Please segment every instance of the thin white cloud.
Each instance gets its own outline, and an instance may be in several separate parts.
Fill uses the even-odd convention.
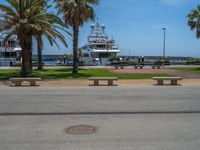
[[[190,1],[188,0],[160,0],[160,3],[166,5],[179,5],[184,4]]]

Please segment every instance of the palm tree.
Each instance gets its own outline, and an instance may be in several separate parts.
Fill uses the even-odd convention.
[[[191,30],[196,30],[196,37],[199,38],[200,38],[200,5],[198,5],[196,9],[192,10],[188,15],[188,25],[190,26]]]
[[[59,27],[60,30],[63,30],[63,31],[68,33],[69,34],[67,31],[65,31],[57,25],[63,25],[62,20],[58,19],[55,15],[47,13],[47,14],[44,19],[46,21],[41,24],[41,28],[38,32],[37,30],[35,36],[37,40],[38,59],[38,70],[41,70],[43,68],[42,63],[42,58],[43,40],[42,36],[46,37],[51,46],[53,46],[54,43],[59,49],[60,47],[56,40],[57,38],[60,41],[67,47],[67,42],[66,44],[65,37],[56,29]]]
[[[59,10],[58,12],[59,14],[62,13],[64,14],[64,20],[66,25],[72,27],[73,33],[73,73],[77,73],[78,71],[79,64],[78,51],[78,45],[79,29],[85,22],[89,20],[93,20],[95,17],[95,13],[93,7],[92,9],[92,5],[100,3],[99,2],[99,0],[55,0],[56,4],[56,6]]]
[[[44,14],[40,16],[40,17],[44,18],[39,20],[44,20],[38,24],[40,24],[40,29],[38,30],[36,30],[35,36],[37,40],[38,59],[38,70],[41,70],[43,68],[42,63],[42,54],[43,44],[43,40],[42,36],[46,37],[52,47],[54,43],[58,48],[60,48],[59,45],[55,39],[58,39],[60,41],[67,47],[67,42],[66,44],[65,38],[57,29],[63,30],[65,32],[69,34],[70,33],[66,31],[62,28],[64,25],[61,19],[55,15],[47,12],[46,13],[47,9],[44,9]]]
[[[3,31],[7,31],[8,33],[7,39],[8,38],[13,34],[17,34],[22,50],[22,67],[21,72],[23,76],[26,76],[32,72],[32,29],[37,28],[37,26],[35,16],[41,11],[37,11],[42,9],[41,5],[42,1],[40,0],[6,0],[7,4],[7,5],[0,4],[0,9],[2,12],[0,20],[0,23],[1,27],[0,32]]]
[[[37,41],[38,65],[38,70],[42,70],[43,67],[42,62],[42,58],[43,40],[42,36],[46,37],[52,47],[54,43],[58,48],[60,48],[59,45],[55,39],[56,39],[60,40],[67,48],[67,44],[64,37],[57,29],[59,29],[69,34],[71,34],[63,29],[64,24],[62,20],[54,14],[50,13],[47,12],[48,8],[50,8],[50,5],[48,5],[49,0],[43,0],[43,14],[39,16],[42,19],[39,19],[44,21],[37,23],[40,25],[40,29],[35,31],[36,32],[35,35]]]
[[[55,43],[57,44],[55,39],[57,38],[62,41],[65,45],[67,45],[64,39],[64,36],[57,30],[55,29],[61,29],[60,25],[63,25],[62,20],[58,17],[57,16],[47,12],[44,8],[44,4],[45,0],[6,0],[9,6],[0,4],[0,9],[3,13],[0,17],[0,24],[1,26],[0,31],[8,31],[9,33],[7,38],[14,34],[17,34],[19,39],[20,45],[22,49],[22,67],[21,71],[23,76],[26,76],[32,72],[32,37],[35,36],[38,41],[39,48],[42,47],[43,42],[42,41],[42,35],[45,35],[49,41],[52,46],[54,42]]]

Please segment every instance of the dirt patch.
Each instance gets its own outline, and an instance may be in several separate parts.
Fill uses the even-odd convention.
[[[9,80],[0,80],[0,87],[3,86],[9,86],[10,84]]]
[[[117,74],[172,74],[176,73],[176,70],[166,69],[122,69],[124,70],[120,69],[122,70],[118,69],[112,69],[111,72]]]
[[[45,87],[54,86],[88,86],[90,84],[89,80],[85,79],[70,80],[64,79],[60,79],[56,80],[43,80],[37,83],[41,83],[41,85]]]

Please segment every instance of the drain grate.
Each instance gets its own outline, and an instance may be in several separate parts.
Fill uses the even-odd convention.
[[[96,128],[91,126],[85,125],[80,125],[78,126],[73,126],[67,129],[67,133],[70,134],[91,134],[95,132],[96,130]]]

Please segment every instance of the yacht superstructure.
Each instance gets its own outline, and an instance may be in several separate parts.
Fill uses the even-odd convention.
[[[5,39],[7,35],[7,33],[5,32],[3,33],[1,33],[0,38],[0,66],[11,66],[15,64],[17,62],[15,61],[20,61],[21,59],[21,47],[19,45],[18,38],[17,40],[17,35],[12,35],[6,42]]]
[[[88,43],[84,46],[81,48],[83,52],[83,55],[82,62],[83,60],[86,65],[105,65],[106,61],[107,63],[108,58],[114,55],[117,55],[120,51],[116,45],[115,40],[113,39],[109,39],[109,37],[106,33],[105,28],[106,30],[106,27],[97,22],[96,24],[92,24],[91,27],[91,32],[89,36],[88,37]]]

